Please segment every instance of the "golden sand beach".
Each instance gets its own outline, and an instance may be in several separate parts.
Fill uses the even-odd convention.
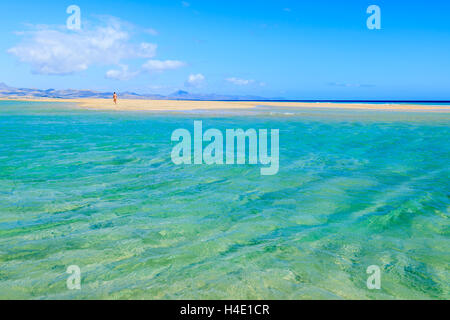
[[[61,102],[76,103],[79,107],[84,108],[106,110],[131,111],[177,111],[200,110],[248,109],[254,108],[258,106],[286,107],[303,108],[320,108],[347,109],[399,111],[422,111],[445,112],[450,112],[450,106],[444,105],[397,104],[389,103],[384,104],[366,103],[340,103],[318,102],[275,102],[253,101],[205,101],[171,100],[155,100],[125,99],[121,100],[120,97],[116,106],[111,99],[97,99],[85,98],[81,99],[25,98],[1,98],[0,100],[46,101],[53,102]]]

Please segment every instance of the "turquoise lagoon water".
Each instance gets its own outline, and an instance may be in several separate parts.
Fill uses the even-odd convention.
[[[0,298],[67,299],[261,299],[450,299],[449,279],[450,113],[413,113],[262,108],[237,115],[232,112],[134,113],[87,111],[65,104],[0,102]],[[261,176],[258,165],[237,166],[175,166],[170,159],[172,131],[178,128],[192,129],[195,119],[203,121],[204,128],[280,129],[280,172],[274,176]],[[366,267],[377,264],[381,269],[381,290],[367,290]],[[66,267],[77,264],[81,269],[81,290],[68,290]]]

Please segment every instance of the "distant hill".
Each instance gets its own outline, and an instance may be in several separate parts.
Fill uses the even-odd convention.
[[[114,92],[101,92],[89,90],[78,90],[72,89],[60,90],[50,89],[44,90],[40,89],[20,88],[16,88],[10,87],[4,83],[0,83],[0,97],[18,98],[22,97],[35,98],[58,98],[65,99],[88,98],[111,98]],[[183,90],[179,90],[166,96],[157,94],[139,94],[132,92],[118,92],[119,98],[126,99],[131,99],[176,100],[279,100],[281,98],[271,99],[255,96],[220,95],[214,94],[193,94]]]
[[[0,90],[6,90],[11,88],[9,87],[5,84],[4,83],[0,83]]]

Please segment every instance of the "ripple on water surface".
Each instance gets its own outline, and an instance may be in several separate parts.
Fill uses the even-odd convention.
[[[449,196],[450,120],[447,114],[416,113],[412,115],[380,112],[322,111],[293,111],[278,117],[266,113],[237,115],[204,114],[143,114],[84,111],[65,105],[42,103],[0,102],[0,298],[223,298],[236,299],[365,298],[369,299],[414,298],[449,299]],[[273,128],[280,129],[280,172],[274,176],[261,176],[258,166],[174,166],[170,159],[172,131],[178,128],[192,129],[194,120],[201,117],[204,128]],[[80,265],[82,274],[82,291],[71,291],[66,288],[66,268],[70,265]],[[382,270],[382,290],[369,291],[366,287],[366,267],[378,264]]]

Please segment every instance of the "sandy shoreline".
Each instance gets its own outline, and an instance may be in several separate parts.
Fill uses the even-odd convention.
[[[303,108],[328,108],[347,109],[399,111],[421,111],[450,112],[450,106],[440,105],[390,104],[350,103],[335,103],[321,102],[315,103],[293,102],[273,102],[251,101],[198,101],[176,100],[156,100],[120,99],[115,106],[111,99],[62,99],[44,98],[40,99],[36,98],[0,98],[0,100],[61,102],[76,103],[79,107],[84,108],[102,110],[135,111],[178,111],[201,110],[247,109],[254,108],[258,106],[286,107]]]

